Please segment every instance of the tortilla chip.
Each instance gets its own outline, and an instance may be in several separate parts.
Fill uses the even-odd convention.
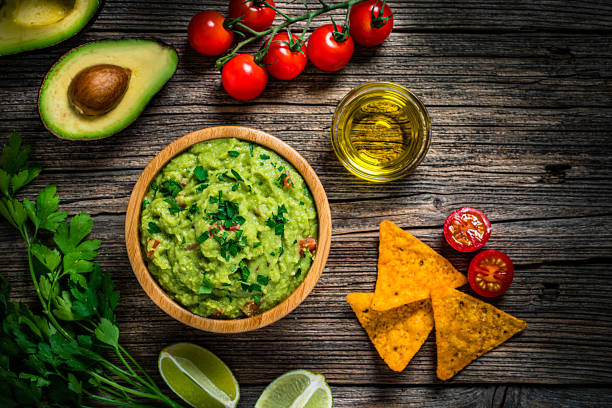
[[[384,311],[417,301],[429,298],[431,288],[441,285],[455,288],[464,285],[467,281],[464,275],[455,269],[450,262],[415,237],[389,221],[383,221],[380,226],[380,236],[378,270],[378,275],[372,308],[378,311]]]
[[[498,346],[526,327],[526,323],[502,311],[491,305],[451,288],[440,287],[432,291],[432,302],[436,331],[437,355],[437,376],[442,380],[448,380],[475,359]]]
[[[407,305],[385,312],[376,312],[369,307],[374,293],[350,293],[346,298],[357,317],[360,323],[367,333],[376,350],[390,368],[395,371],[402,371],[407,365],[426,340],[434,325],[431,303],[429,299]]]

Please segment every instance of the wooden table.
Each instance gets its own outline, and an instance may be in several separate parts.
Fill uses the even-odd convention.
[[[94,237],[103,240],[100,260],[122,292],[118,311],[122,342],[154,373],[157,353],[165,344],[187,340],[208,347],[229,364],[239,380],[243,394],[241,407],[250,407],[266,384],[288,369],[305,368],[325,374],[333,389],[336,407],[612,407],[612,161],[612,8],[608,1],[535,1],[465,0],[390,1],[396,20],[394,32],[383,46],[371,49],[357,48],[352,63],[339,73],[329,75],[309,66],[298,80],[287,83],[272,80],[262,97],[250,103],[238,103],[224,94],[212,59],[197,55],[187,44],[186,27],[190,17],[203,8],[226,9],[226,1],[131,1],[107,1],[95,22],[83,34],[51,49],[0,59],[0,136],[17,129],[33,147],[33,157],[46,168],[29,193],[56,182],[63,208],[73,214],[84,210],[95,215]],[[141,170],[164,146],[186,133],[204,127],[228,124],[251,126],[276,135],[300,151],[318,173],[329,196],[333,218],[333,244],[327,268],[313,293],[296,311],[278,323],[252,333],[223,336],[196,331],[169,318],[148,299],[135,280],[127,260],[123,233],[124,215],[130,192]],[[516,277],[511,289],[493,304],[529,323],[525,332],[473,363],[450,382],[442,384],[435,379],[435,346],[433,333],[403,374],[392,373],[378,356],[343,298],[349,292],[374,290],[379,223],[387,218],[424,240],[465,272],[469,258],[451,250],[442,240],[442,224],[449,211],[467,205],[485,210],[494,224],[488,247],[503,250],[516,262]],[[181,57],[177,73],[134,124],[117,136],[97,142],[77,143],[57,139],[43,129],[35,106],[42,77],[56,59],[69,49],[86,41],[127,36],[156,36],[176,47]],[[424,101],[432,117],[433,142],[425,162],[408,178],[387,184],[370,184],[357,179],[342,168],[331,149],[329,131],[334,105],[353,87],[375,80],[393,81],[409,87]],[[11,279],[15,298],[35,302],[22,247],[12,229],[0,223],[0,270]],[[278,4],[297,15],[302,4],[278,0]]]

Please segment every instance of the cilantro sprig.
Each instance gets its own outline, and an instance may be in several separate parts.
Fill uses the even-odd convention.
[[[277,208],[277,214],[274,215],[266,221],[266,225],[271,228],[275,231],[275,235],[284,235],[284,226],[288,221],[283,214],[287,214],[288,212],[284,204]]]
[[[27,304],[9,301],[10,288],[5,278],[0,274],[0,338],[3,345],[0,349],[3,406],[20,406],[61,407],[90,405],[91,400],[115,406],[143,406],[147,401],[177,408],[182,406],[165,396],[151,378],[119,342],[120,331],[116,323],[115,309],[119,300],[119,292],[115,290],[109,275],[95,261],[101,241],[86,239],[94,227],[90,214],[82,213],[69,218],[66,212],[59,211],[59,200],[55,185],[46,186],[32,202],[26,198],[19,200],[15,195],[39,175],[41,168],[27,163],[30,149],[21,145],[21,137],[14,132],[2,151],[0,167],[0,213],[18,232],[25,243],[30,273],[43,313],[34,313]],[[156,189],[173,197],[180,191],[173,183],[165,182]],[[148,228],[155,233],[160,231],[156,223],[149,223]],[[107,353],[115,354],[113,359],[107,359]]]

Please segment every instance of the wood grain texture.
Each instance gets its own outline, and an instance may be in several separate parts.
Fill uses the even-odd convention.
[[[192,132],[176,140],[159,153],[143,170],[132,192],[126,213],[125,228],[126,247],[131,266],[141,286],[154,303],[171,316],[183,323],[199,329],[217,333],[236,333],[245,332],[261,328],[273,323],[287,315],[302,303],[318,282],[327,261],[331,243],[332,223],[329,202],[319,179],[314,171],[303,157],[284,142],[264,132],[244,127],[222,126],[208,128]],[[305,278],[295,291],[282,302],[270,310],[247,318],[228,320],[206,318],[192,313],[170,298],[159,286],[146,267],[142,254],[139,231],[142,202],[151,183],[166,164],[179,154],[198,143],[219,138],[236,138],[263,146],[277,153],[288,161],[301,174],[313,197],[318,217],[318,228],[317,247],[313,263]]]
[[[357,47],[351,63],[339,73],[326,74],[309,65],[301,77],[291,82],[271,81],[260,99],[246,103],[235,102],[224,93],[212,59],[196,55],[187,44],[185,29],[192,14],[206,8],[226,9],[226,1],[106,1],[97,21],[81,35],[49,49],[0,59],[0,136],[17,129],[33,147],[33,155],[45,168],[39,180],[23,194],[29,197],[47,183],[57,183],[62,208],[73,214],[83,211],[94,213],[94,237],[103,240],[100,262],[112,275],[122,295],[118,311],[122,342],[154,373],[156,353],[166,344],[189,340],[213,350],[234,370],[243,388],[242,407],[251,407],[267,383],[290,368],[307,368],[326,374],[334,392],[336,407],[612,407],[612,230],[612,134],[612,8],[607,0],[567,1],[438,0],[390,1],[395,14],[395,30],[383,45],[370,49]],[[134,279],[125,249],[123,231],[129,196],[142,170],[158,152],[177,138],[196,129],[227,124],[252,127],[273,134],[295,148],[316,171],[328,195],[333,221],[333,242],[326,269],[311,295],[291,314],[272,325],[248,334],[222,335],[200,332],[173,320],[152,303]],[[477,360],[446,385],[435,380],[435,339],[432,335],[403,374],[394,374],[384,366],[343,298],[349,291],[373,291],[376,275],[378,223],[388,218],[429,244],[465,273],[470,257],[453,251],[443,242],[441,226],[448,212],[467,204],[483,210],[493,222],[493,234],[487,247],[505,251],[516,264],[515,281],[507,294],[492,303],[529,323],[525,332]],[[155,36],[178,48],[179,70],[132,126],[110,139],[83,144],[60,141],[44,131],[36,110],[36,92],[47,69],[69,48],[91,40],[128,36]],[[431,114],[433,143],[424,162],[407,178],[383,186],[356,179],[343,168],[331,150],[329,131],[334,107],[351,88],[376,80],[390,80],[406,86],[422,99]],[[35,302],[22,248],[12,230],[0,222],[0,267],[13,286],[15,298]],[[279,5],[297,14],[301,2],[278,1]]]

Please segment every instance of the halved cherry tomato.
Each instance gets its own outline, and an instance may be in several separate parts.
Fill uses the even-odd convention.
[[[312,237],[307,237],[307,238],[298,242],[300,249],[299,254],[300,252],[300,257],[303,257],[304,255],[305,250],[307,249],[312,253],[316,252],[317,243],[316,245],[316,240]]]
[[[382,11],[382,0],[370,0],[354,5],[350,12],[350,33],[356,43],[368,47],[377,46],[384,41],[391,33],[393,26],[393,15],[387,3]]]
[[[285,80],[289,80],[298,76],[305,68],[307,61],[307,50],[305,44],[300,46],[299,39],[296,35],[292,35],[292,39],[290,42],[288,32],[277,33],[273,38],[268,51],[262,60],[267,67],[269,74],[278,79]]]
[[[188,40],[193,49],[202,54],[208,56],[214,56],[219,55],[228,50],[232,42],[234,33],[230,30],[226,29],[223,25],[226,18],[217,11],[207,10],[196,14],[191,20],[188,26]]]
[[[270,27],[272,24],[276,15],[276,11],[268,6],[263,5],[263,2],[275,7],[274,0],[256,0],[252,1],[238,0],[230,0],[229,7],[229,14],[230,18],[236,18],[241,17],[240,22],[246,26],[256,31],[263,31]]]
[[[333,24],[328,24],[320,27],[315,30],[310,37],[308,43],[308,56],[312,63],[318,68],[324,71],[337,71],[345,67],[352,57],[354,50],[354,42],[348,33],[344,41],[338,41],[335,37],[336,29]],[[337,31],[343,33],[346,28],[343,27]]]
[[[482,211],[469,207],[465,207],[454,211],[448,216],[444,224],[444,235],[448,243],[455,249],[462,252],[473,252],[483,247],[488,240],[491,234],[491,223]]]
[[[514,274],[514,267],[512,262],[508,256],[500,251],[489,249],[491,250],[485,250],[477,254],[473,259],[470,264],[468,272],[468,280],[473,290],[481,296],[489,297],[493,297],[501,295],[508,289],[512,282]]]
[[[267,84],[268,79],[268,75],[266,70],[255,62],[254,57],[249,54],[238,54],[224,65],[222,71],[222,84],[229,95],[238,100],[250,100],[259,96],[264,90]]]

